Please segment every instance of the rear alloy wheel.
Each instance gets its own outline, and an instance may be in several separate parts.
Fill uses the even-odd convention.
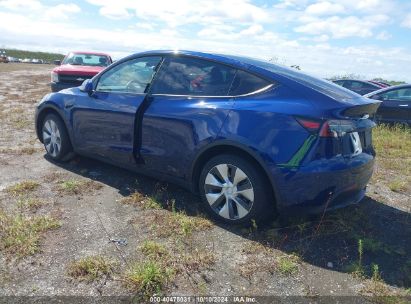
[[[71,152],[71,146],[66,129],[61,119],[57,115],[53,114],[48,114],[43,121],[42,132],[42,140],[47,153],[53,160],[64,160],[67,155]]]
[[[202,199],[207,210],[212,216],[218,220],[229,223],[249,223],[253,220],[260,220],[264,214],[270,210],[268,203],[271,196],[271,192],[261,172],[250,163],[242,158],[232,155],[221,155],[210,160],[205,166],[200,177],[200,188]]]

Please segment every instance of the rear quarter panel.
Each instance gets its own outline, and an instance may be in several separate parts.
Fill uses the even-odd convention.
[[[233,110],[229,113],[226,121],[219,135],[219,139],[230,140],[238,142],[255,151],[269,164],[278,164],[287,162],[297,151],[308,137],[309,133],[296,121],[293,115],[310,116],[316,116],[316,109],[307,100],[296,94],[285,86],[282,85],[262,94],[236,98]]]

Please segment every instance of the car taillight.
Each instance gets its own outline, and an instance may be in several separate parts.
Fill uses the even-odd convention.
[[[320,128],[321,124],[321,121],[314,120],[303,118],[301,118],[297,117],[296,119],[300,124],[301,125],[310,132],[313,133],[317,133]]]
[[[337,133],[336,132],[331,130],[330,126],[329,121],[325,121],[322,125],[322,126],[319,132],[319,136],[322,137],[337,137]]]
[[[329,121],[323,121],[297,117],[296,119],[305,129],[311,133],[314,133],[321,137],[337,137],[337,133],[334,131],[330,125]]]

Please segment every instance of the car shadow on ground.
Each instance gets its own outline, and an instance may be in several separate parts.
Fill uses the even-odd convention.
[[[319,216],[309,218],[302,216],[294,216],[285,220],[281,217],[273,220],[261,227],[251,226],[247,228],[216,224],[223,228],[244,238],[259,242],[267,247],[280,250],[287,254],[295,253],[305,262],[320,267],[342,272],[355,272],[370,277],[378,264],[377,270],[382,279],[388,284],[407,288],[411,288],[411,214],[389,206],[375,200],[367,196],[359,205],[326,213],[323,217]],[[165,209],[171,210],[171,202],[175,200],[175,208],[190,215],[198,215],[203,213],[199,198],[182,188],[153,179],[110,165],[84,157],[76,157],[72,162],[54,164],[79,175],[93,179],[116,189],[123,197],[137,191],[146,196],[155,196]]]

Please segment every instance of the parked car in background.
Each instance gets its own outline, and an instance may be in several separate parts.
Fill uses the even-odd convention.
[[[27,58],[26,58],[22,60],[22,63],[31,63],[31,59]]]
[[[81,85],[84,80],[91,78],[111,64],[112,60],[108,54],[91,52],[70,52],[63,60],[60,64],[59,60],[54,62],[60,66],[54,68],[51,74],[51,88],[52,92],[57,92],[63,89],[74,87]]]
[[[9,62],[15,63],[19,63],[20,61],[20,59],[14,57],[8,56],[7,58]]]
[[[152,51],[133,55],[120,60],[78,87],[46,95],[36,108],[35,123],[38,138],[43,143],[49,158],[58,161],[67,160],[72,151],[179,184],[200,194],[206,209],[214,218],[227,223],[247,223],[273,214],[273,204],[278,210],[299,209],[315,213],[358,203],[364,196],[366,186],[372,174],[375,154],[372,144],[372,129],[376,124],[367,117],[374,115],[380,102],[362,97],[336,85],[275,64],[243,57],[219,55],[186,51]]]
[[[364,95],[382,88],[382,86],[377,84],[366,81],[360,80],[344,79],[340,79],[342,80],[333,80],[333,82],[348,89],[361,95]]]
[[[374,84],[375,84],[383,88],[391,86],[390,84],[384,82],[372,80],[367,81]]]
[[[8,63],[9,61],[5,51],[1,51],[0,49],[0,63]]]
[[[407,124],[411,126],[411,84],[403,84],[405,85],[400,85],[388,87],[365,95],[365,97],[373,99],[382,101],[382,103],[378,110],[376,114],[376,119],[378,122],[391,123],[400,123]]]

